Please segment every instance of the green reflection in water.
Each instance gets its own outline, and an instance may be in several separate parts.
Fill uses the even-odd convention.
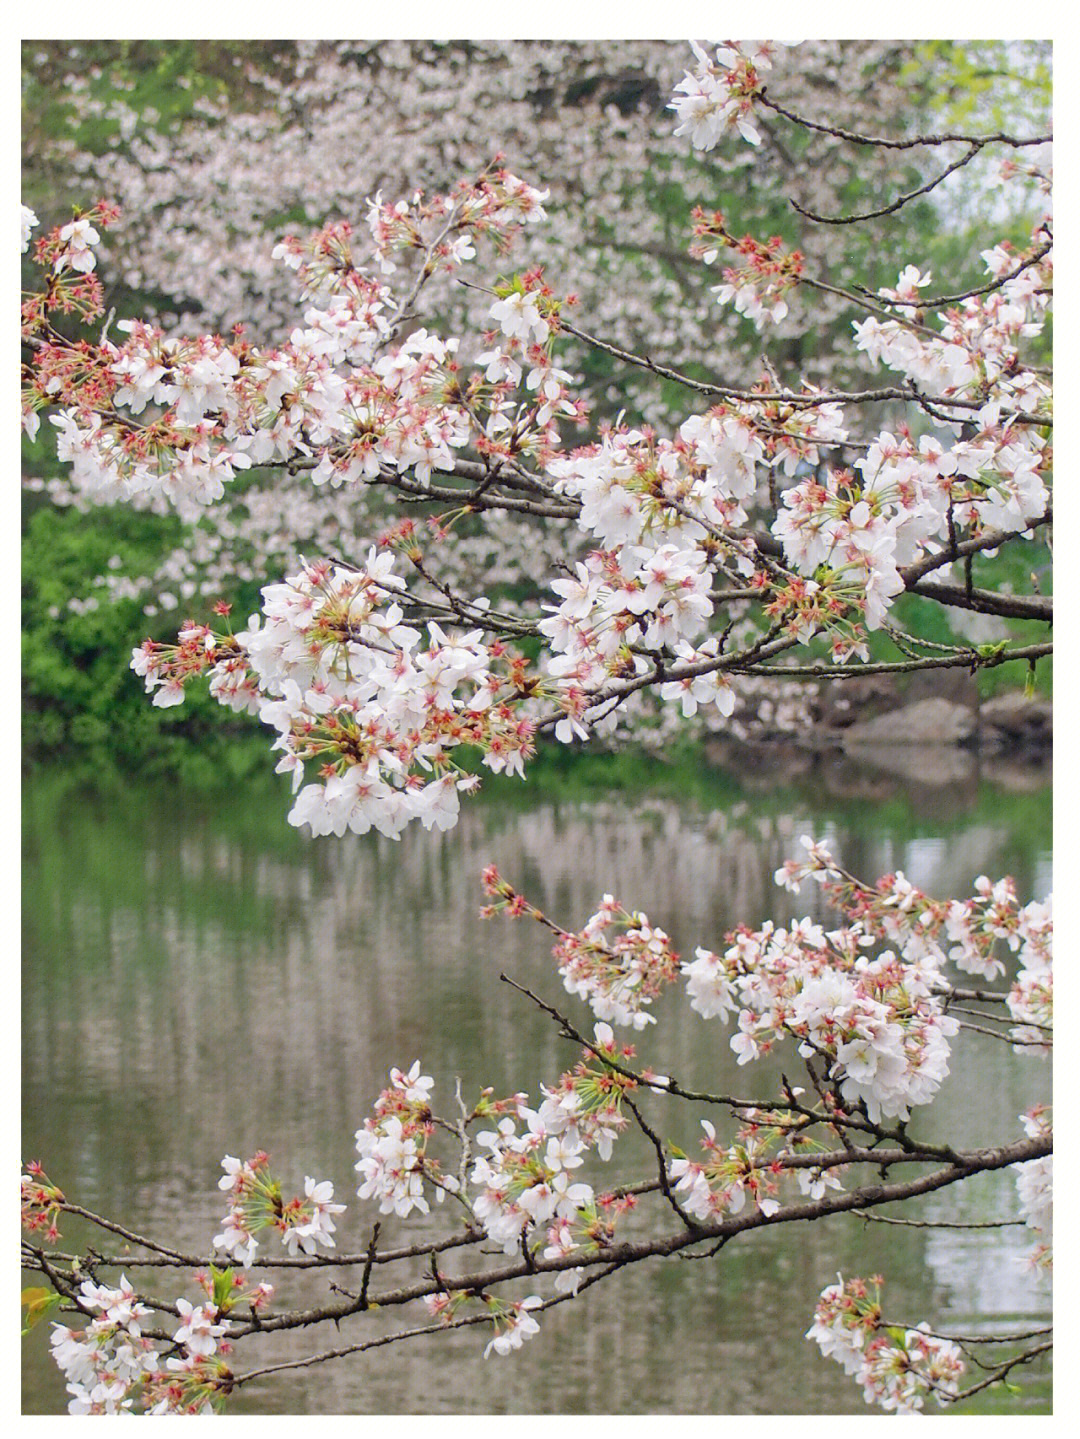
[[[562,993],[543,935],[534,927],[478,919],[480,869],[491,861],[557,920],[578,927],[607,889],[669,931],[680,950],[718,944],[727,927],[814,911],[817,895],[786,896],[770,876],[804,831],[827,837],[847,865],[868,878],[897,867],[930,893],[962,893],[977,873],[1013,873],[1023,898],[1049,889],[1050,801],[1046,779],[1006,767],[989,777],[971,757],[936,776],[928,756],[898,775],[894,755],[866,768],[774,754],[742,757],[735,772],[689,762],[663,766],[640,756],[545,761],[529,783],[492,782],[448,836],[411,829],[397,845],[379,836],[313,841],[284,824],[287,797],[276,781],[217,792],[113,775],[88,788],[55,770],[34,772],[25,783],[24,1151],[86,1205],[203,1252],[223,1210],[216,1189],[219,1156],[267,1146],[288,1184],[310,1173],[334,1179],[339,1199],[350,1200],[353,1136],[391,1066],[422,1058],[448,1108],[459,1075],[467,1096],[485,1082],[505,1093],[553,1080],[576,1056],[548,1021],[497,980],[500,969],[586,1020],[585,1009]],[[858,1389],[803,1338],[816,1294],[836,1273],[886,1273],[890,1314],[964,1332],[1048,1314],[1049,1300],[1022,1268],[1023,1232],[904,1230],[841,1216],[825,1225],[748,1236],[711,1263],[645,1264],[544,1317],[542,1333],[512,1359],[481,1360],[482,1344],[470,1330],[366,1362],[342,1362],[241,1397],[235,1408],[284,1412],[866,1413]],[[971,1145],[1014,1134],[1018,1112],[1050,1094],[1046,1068],[972,1042],[920,1128]],[[661,1023],[639,1037],[642,1059],[694,1086],[746,1091],[725,1032],[670,995],[656,1008]],[[924,1218],[1000,1219],[1012,1201],[1012,1178],[988,1176],[922,1200]],[[62,1384],[38,1332],[26,1346],[24,1407],[36,1413],[63,1409]],[[668,1111],[654,1096],[652,1110],[675,1142],[693,1150],[705,1110]],[[363,1249],[372,1217],[356,1202],[340,1224],[341,1243]],[[648,1155],[628,1137],[616,1149],[620,1177],[648,1172]],[[1023,1401],[1032,1412],[1049,1408],[1049,1379],[1035,1377]],[[979,1397],[980,1412],[1009,1405],[993,1394]],[[265,1362],[296,1352],[280,1340]]]

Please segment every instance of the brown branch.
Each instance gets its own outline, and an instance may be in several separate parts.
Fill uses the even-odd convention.
[[[945,396],[925,396],[912,387],[886,386],[855,391],[835,390],[812,394],[781,390],[763,392],[711,382],[699,381],[669,367],[600,339],[560,318],[560,329],[615,359],[642,369],[702,394],[763,405],[778,403],[803,408],[813,408],[832,403],[859,404],[891,400],[899,400],[925,407],[930,404],[968,410],[980,410],[986,401]],[[871,309],[892,320],[898,317],[870,298],[803,276],[800,283],[843,298],[863,310]],[[1018,411],[1016,418],[1028,423],[1051,426],[1052,418]]]
[[[1024,1227],[1027,1223],[1023,1219],[971,1222],[918,1220],[870,1214],[855,1210],[851,1214],[867,1222],[873,1222],[899,1226],[926,1229],[951,1229],[964,1230],[997,1229],[1003,1227]]]
[[[167,1257],[173,1262],[198,1267],[201,1261],[191,1256],[186,1255],[136,1233],[115,1222],[102,1217],[80,1206],[65,1201],[57,1206],[62,1211],[83,1218],[97,1226],[141,1247]]]
[[[921,135],[904,139],[894,139],[870,136],[814,121],[798,115],[782,107],[767,96],[764,86],[755,96],[756,101],[803,128],[830,135],[856,144],[885,149],[902,150],[921,147],[933,147],[948,143],[960,143],[982,146],[997,143],[1016,148],[1029,147],[1052,142],[1052,135],[1043,135],[1026,138],[1019,138],[999,132],[981,136],[961,133]]]
[[[985,142],[973,141],[967,153],[947,167],[933,179],[913,190],[901,195],[890,204],[877,209],[847,216],[830,217],[817,214],[802,207],[794,198],[790,198],[790,203],[799,214],[816,223],[835,225],[855,224],[885,216],[896,212],[912,200],[932,191],[951,174],[966,165],[980,153]]]
[[[381,1226],[377,1220],[373,1228],[362,1275],[360,1295],[358,1301],[358,1308],[362,1311],[368,1309],[368,1301],[367,1297],[372,1269],[375,1261],[377,1244]]]
[[[901,662],[861,663],[850,666],[822,664],[803,666],[760,665],[747,668],[738,672],[761,677],[798,680],[813,679],[844,680],[879,674],[906,673],[932,669],[966,668],[972,670],[994,668],[1015,660],[1036,660],[1053,654],[1053,644],[1048,642],[983,654],[976,650],[969,650],[955,655],[935,656]]]
[[[1048,508],[1043,515],[1027,521],[1022,530],[1014,531],[991,530],[970,539],[958,542],[946,551],[928,555],[899,571],[907,589],[928,574],[965,556],[995,548],[1028,532],[1052,523],[1053,516],[1052,509]]]
[[[822,1219],[835,1214],[907,1200],[955,1184],[975,1174],[1000,1169],[1052,1153],[1052,1140],[1034,1136],[995,1148],[956,1153],[953,1161],[929,1174],[890,1185],[882,1181],[847,1192],[831,1192],[821,1199],[783,1207],[769,1216],[756,1209],[700,1226],[695,1230],[613,1245],[596,1254],[578,1252],[554,1259],[514,1260],[498,1268],[442,1278],[443,1290],[478,1291],[536,1273],[555,1273],[572,1268],[637,1262],[647,1258],[673,1255],[704,1240],[721,1238],[772,1225]],[[328,1306],[262,1319],[259,1332],[300,1328],[348,1316],[353,1306]],[[427,1278],[373,1296],[370,1302],[383,1308],[402,1305],[439,1291],[433,1279]],[[903,1152],[888,1153],[887,1163],[927,1162],[926,1157]],[[880,1163],[883,1155],[867,1150],[867,1163]],[[239,1339],[252,1330],[239,1327],[231,1337]],[[805,1156],[813,1164],[822,1162],[818,1156]],[[845,1152],[839,1162],[852,1162]]]
[[[232,1377],[232,1387],[287,1370],[311,1367],[316,1364],[413,1338],[460,1328],[493,1323],[490,1314],[478,1314],[443,1323],[407,1330],[295,1360],[285,1361]],[[533,1309],[534,1315],[576,1298],[578,1294],[623,1267],[622,1263],[613,1263],[597,1274],[583,1279],[576,1292],[559,1294],[544,1301]]]
[[[1031,1338],[1039,1337],[1053,1332],[1052,1326],[1040,1326],[1024,1332],[1008,1335],[950,1335],[938,1333],[932,1330],[921,1330],[932,1337],[942,1339],[959,1344],[995,1344],[1016,1343]],[[883,1327],[889,1327],[889,1322],[882,1320]]]
[[[1001,1032],[964,1020],[958,1021],[960,1028],[1002,1041],[1011,1046],[1044,1049],[1052,1046],[1052,1036],[1045,1039],[1019,1039],[1007,1033]],[[1031,1027],[1046,1028],[1040,1025]]]
[[[977,989],[965,989],[947,985],[934,991],[943,996],[948,1000],[954,999],[990,1003],[1006,1003],[1009,997],[1007,992],[992,991]]]
[[[916,582],[906,587],[908,592],[917,594],[948,607],[954,607],[1011,618],[1052,621],[1053,616],[1053,597],[1037,595],[1006,595],[984,590],[973,589],[969,591],[965,586]]]
[[[639,1127],[652,1144],[657,1157],[659,1186],[666,1200],[687,1229],[696,1232],[700,1227],[699,1223],[686,1213],[672,1191],[668,1176],[668,1161],[662,1141],[644,1118],[638,1108],[628,1096],[624,1096],[624,1101],[634,1116]]]
[[[211,1265],[221,1266],[223,1255],[196,1256],[172,1255],[167,1251],[142,1257],[131,1255],[94,1255],[94,1262],[103,1267],[126,1268],[206,1268]],[[304,1269],[366,1265],[370,1255],[370,1245],[367,1251],[353,1254],[274,1256],[255,1258],[251,1269]],[[398,1261],[425,1257],[433,1251],[440,1252],[476,1244],[484,1239],[484,1231],[477,1227],[436,1242],[428,1241],[377,1253],[372,1261],[374,1265],[392,1264]],[[51,1257],[63,1262],[85,1263],[85,1256],[50,1250]],[[104,1227],[110,1226],[95,1215],[94,1220]]]
[[[924,299],[920,297],[918,308],[922,310],[943,308],[970,298],[974,298],[995,291],[1037,263],[1053,249],[1052,239],[1037,247],[1034,252],[1020,263],[1010,272],[979,287],[951,295],[940,296]]]
[[[1040,1355],[1052,1351],[1054,1344],[1050,1341],[1036,1346],[1001,1365],[980,1382],[957,1394],[948,1396],[951,1403],[958,1403],[964,1401],[1002,1379],[1016,1366],[1028,1363]]]

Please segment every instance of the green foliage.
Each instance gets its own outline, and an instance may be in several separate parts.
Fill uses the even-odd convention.
[[[107,573],[110,559],[118,555],[127,574],[148,570],[175,544],[183,529],[178,519],[148,515],[121,505],[83,513],[40,503],[28,505],[23,544],[23,614],[22,635],[24,750],[30,760],[80,753],[91,767],[109,758],[131,767],[200,769],[221,763],[231,735],[259,728],[255,722],[230,715],[205,693],[193,688],[190,698],[176,710],[154,709],[128,664],[132,647],[147,637],[174,637],[179,612],[149,620],[136,599],[109,600],[103,586],[95,588],[90,581]],[[70,599],[103,595],[97,608],[81,614],[69,608]]]
[[[168,132],[193,115],[200,100],[223,101],[234,109],[251,108],[266,101],[266,91],[255,81],[257,73],[282,75],[293,57],[294,44],[287,41],[230,42],[191,40],[144,40],[28,41],[23,44],[23,105],[28,124],[36,133],[58,140],[71,140],[94,153],[100,153],[125,136],[122,118],[124,108],[138,116],[140,126]],[[70,95],[75,83],[85,84],[99,114],[78,116]]]
[[[212,1284],[212,1301],[219,1314],[226,1314],[233,1307],[234,1281],[235,1271],[230,1267],[219,1268],[211,1264],[210,1273]]]
[[[975,131],[1012,130],[1026,134],[1025,126],[1044,126],[1048,121],[1052,105],[1051,47],[1049,41],[967,41],[935,40],[918,43],[914,56],[901,72],[904,80],[916,80],[931,72],[934,77],[934,104],[943,127]]]
[[[26,1337],[35,1326],[54,1312],[63,1303],[63,1296],[52,1288],[31,1287],[21,1290],[21,1303],[26,1312],[24,1325],[21,1331],[22,1336]]]

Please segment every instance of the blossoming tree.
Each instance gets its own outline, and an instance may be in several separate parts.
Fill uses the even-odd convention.
[[[903,227],[886,211],[894,198],[922,184],[914,150],[854,147],[838,135],[760,121],[762,143],[698,150],[672,134],[662,110],[681,74],[682,48],[659,42],[397,42],[201,43],[185,63],[183,44],[57,42],[25,46],[24,149],[28,200],[51,218],[93,192],[108,194],[125,212],[100,266],[114,304],[177,333],[228,332],[237,321],[258,345],[287,333],[296,322],[294,275],[271,255],[282,226],[358,216],[358,197],[405,184],[440,194],[502,150],[516,175],[543,175],[551,192],[546,223],[526,227],[515,245],[515,266],[525,270],[557,254],[560,288],[578,293],[592,333],[705,381],[715,378],[704,358],[722,352],[728,383],[749,386],[760,372],[760,336],[736,306],[712,303],[718,247],[710,241],[691,254],[682,233],[695,204],[711,212],[720,197],[732,237],[783,235],[826,289],[814,290],[814,342],[809,345],[799,308],[768,323],[770,359],[783,370],[841,390],[860,380],[861,357],[850,345],[850,306],[842,294],[854,284],[885,283],[917,252],[952,275],[968,234],[1007,193],[1009,213],[1027,210],[1029,180],[1017,175],[1006,191],[983,185],[995,164],[989,150],[949,177],[949,202],[935,189],[905,205]],[[250,471],[212,509],[148,491],[131,497],[124,526],[113,526],[97,492],[57,469],[40,443],[23,479],[29,501],[27,692],[29,741],[37,752],[87,743],[86,718],[137,754],[140,740],[177,727],[125,704],[121,726],[111,721],[102,685],[63,684],[61,656],[116,674],[114,637],[142,610],[156,639],[207,595],[249,612],[264,575],[293,573],[302,556],[332,552],[338,535],[387,523],[369,487],[313,488],[305,473]],[[778,53],[769,79],[790,108],[857,130],[871,84],[877,126],[892,134],[954,123],[938,96],[956,92],[955,61],[908,41],[811,42]],[[459,524],[440,548],[440,575],[457,586],[512,584],[535,591],[582,538],[572,519],[547,518],[542,528],[487,510],[483,523]],[[563,332],[560,354],[595,413],[676,430],[685,418],[685,390]],[[424,309],[438,333],[465,334],[475,323],[475,296],[449,272],[436,272],[425,285]],[[757,696],[745,685],[734,729],[781,728],[803,720],[806,706],[797,685]],[[102,550],[94,567],[60,577],[50,561],[73,531]],[[1016,45],[971,55],[980,70],[1037,73],[1037,52]],[[802,225],[797,209],[825,216],[842,212],[882,211],[854,226]],[[708,706],[676,724],[682,736],[732,722]],[[213,722],[206,701],[191,707],[185,729]],[[984,616],[966,637],[999,638]],[[646,738],[664,745],[672,729],[659,722]],[[971,249],[962,280],[972,282],[978,251]],[[1009,127],[994,105],[982,123]]]
[[[494,162],[445,193],[370,198],[361,221],[283,237],[273,252],[300,287],[296,323],[274,346],[211,333],[186,338],[130,317],[72,339],[70,315],[90,326],[105,312],[95,250],[119,215],[104,201],[34,241],[42,284],[23,299],[24,423],[32,435],[46,414],[77,485],[118,502],[158,496],[211,512],[247,469],[301,476],[313,491],[379,495],[370,526],[264,585],[261,611],[234,628],[227,602],[186,621],[173,642],[141,642],[131,661],[156,706],[180,705],[191,683],[266,726],[295,796],[287,819],[318,837],[451,827],[485,770],[524,776],[538,741],[587,742],[637,711],[730,717],[739,698],[769,685],[843,684],[856,675],[1008,667],[1034,675],[1052,613],[1038,556],[1049,534],[1052,409],[1041,336],[1051,300],[1052,226],[1044,207],[1025,246],[988,245],[982,283],[953,293],[913,262],[877,293],[822,281],[799,249],[732,231],[719,210],[687,216],[689,255],[720,271],[710,302],[750,317],[764,339],[777,321],[812,327],[819,293],[850,308],[855,361],[889,373],[858,389],[821,388],[768,362],[752,385],[697,378],[596,334],[548,265],[511,268],[514,237],[543,229],[550,195]],[[974,878],[969,896],[930,897],[898,873],[861,877],[810,837],[776,877],[788,889],[817,885],[836,918],[705,935],[689,961],[645,915],[607,894],[583,927],[543,912],[493,865],[482,874],[486,914],[545,925],[569,1004],[522,991],[578,1049],[575,1064],[506,1096],[487,1089],[446,1102],[418,1061],[397,1069],[356,1131],[358,1201],[401,1222],[442,1205],[443,1237],[387,1246],[378,1217],[339,1254],[335,1234],[348,1223],[331,1181],[308,1176],[292,1196],[265,1153],[223,1159],[224,1217],[195,1255],[76,1204],[34,1162],[23,1173],[24,1264],[44,1281],[25,1292],[31,1322],[55,1313],[51,1345],[77,1412],[203,1412],[275,1373],[343,1358],[446,1328],[479,1326],[486,1354],[507,1355],[538,1331],[543,1313],[649,1257],[713,1255],[750,1230],[904,1203],[984,1173],[1011,1169],[1037,1270],[1049,1269],[1052,1134],[1043,1078],[1053,1035],[1050,900],[1021,898],[1010,879]],[[840,146],[929,156],[924,183],[869,214],[806,215],[808,226],[855,225],[895,214],[985,152],[1000,152],[1003,182],[1021,175],[1048,193],[1044,135],[991,132],[874,136],[787,108],[765,88],[775,47],[766,41],[699,47],[670,100],[677,134],[698,151],[759,142],[763,123],[830,135]],[[841,1277],[808,1306],[809,1335],[887,1410],[952,1404],[1000,1381],[1050,1349],[1045,1329],[978,1337],[940,1333],[929,1318],[892,1314],[879,1277]],[[1005,1045],[1031,1059],[1032,1102],[1014,1132],[975,1150],[920,1137],[920,1121],[962,1045]],[[736,1095],[700,1092],[643,1064],[616,1031],[648,1028],[655,998],[674,986],[703,1019],[728,1028],[741,1067],[780,1052],[788,1069]],[[562,355],[568,336],[684,392],[687,412],[671,429],[593,422]],[[555,521],[573,538],[542,587],[468,585],[441,558],[457,529],[507,523],[539,536]],[[933,639],[903,607],[915,595],[933,610],[992,615],[1024,632],[990,646]],[[440,333],[422,309],[437,278],[452,278],[475,306],[473,332]],[[58,1226],[68,1213],[125,1242],[128,1255],[65,1251]],[[270,1365],[248,1357],[268,1334],[330,1332],[303,1356]],[[307,1303],[275,1305],[272,1269],[309,1276]],[[645,1174],[619,1167],[620,1137],[638,1128],[653,1159]],[[710,1112],[692,1156],[675,1143],[687,1101]],[[319,1277],[329,1261],[356,1276],[347,1288]],[[24,210],[24,249],[38,220]]]

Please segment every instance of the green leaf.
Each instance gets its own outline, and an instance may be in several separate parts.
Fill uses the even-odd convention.
[[[210,1270],[212,1281],[212,1301],[219,1312],[226,1313],[232,1308],[234,1293],[234,1271],[232,1267],[219,1269],[211,1265]]]
[[[24,1337],[29,1333],[31,1329],[60,1305],[62,1297],[56,1291],[43,1287],[31,1287],[22,1289],[21,1304],[26,1310],[25,1322],[21,1332]]]

